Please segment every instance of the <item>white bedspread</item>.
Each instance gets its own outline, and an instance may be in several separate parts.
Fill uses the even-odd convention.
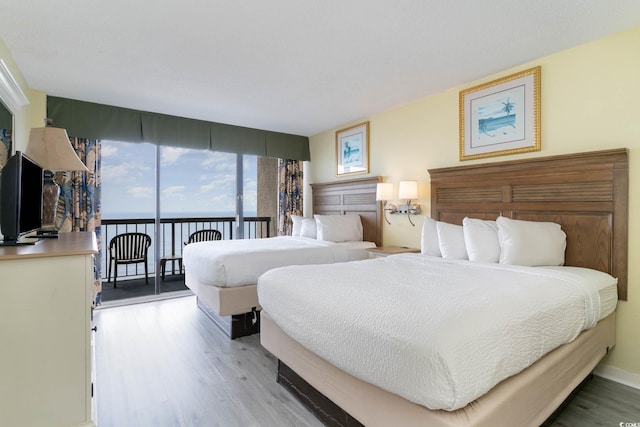
[[[281,236],[271,238],[210,241],[189,244],[183,250],[183,262],[186,270],[202,284],[223,287],[229,287],[256,284],[260,275],[273,268],[291,265],[331,263],[364,259],[368,257],[367,248],[376,246],[371,242],[347,242],[337,243],[302,237]]]
[[[562,268],[522,267],[435,258],[417,254],[404,254],[378,259],[325,266],[286,267],[267,272],[258,280],[258,295],[261,306],[288,335],[316,354],[348,373],[431,409],[455,410],[478,398],[502,380],[519,372],[559,345],[572,341],[582,331],[593,326],[608,313],[600,312],[599,288],[616,286],[616,279],[604,273],[571,267]]]

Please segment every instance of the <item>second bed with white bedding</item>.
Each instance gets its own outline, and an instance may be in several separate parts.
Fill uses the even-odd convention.
[[[368,258],[367,248],[375,247],[375,243],[359,241],[338,243],[303,237],[282,236],[263,239],[225,240],[193,243],[186,246],[183,251],[183,263],[191,275],[204,285],[227,287],[241,286],[256,283],[259,276],[270,269],[290,265],[313,264],[325,264],[364,259]]]
[[[366,261],[325,266],[287,267],[269,271],[258,281],[258,295],[261,306],[281,329],[305,347],[347,373],[431,409],[455,410],[478,398],[502,380],[518,373],[555,348],[576,338],[580,332],[591,327],[616,309],[616,279],[598,271],[572,267],[523,267],[440,259],[417,254],[406,254]]]

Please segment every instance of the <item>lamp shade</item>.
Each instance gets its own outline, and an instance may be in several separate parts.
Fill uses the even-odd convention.
[[[418,188],[417,181],[400,181],[399,185],[399,189],[398,198],[402,200],[409,200],[418,198]]]
[[[393,199],[393,183],[377,183],[376,192],[376,201],[387,201]]]
[[[25,152],[28,157],[37,163],[45,170],[60,171],[73,171],[71,170],[89,171],[77,155],[69,140],[69,138],[65,129],[50,127],[44,127],[40,128],[31,128],[29,139]]]

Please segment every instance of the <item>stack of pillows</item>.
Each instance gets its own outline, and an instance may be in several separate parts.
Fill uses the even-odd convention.
[[[491,221],[469,218],[464,218],[462,226],[442,222],[426,217],[422,230],[421,249],[422,254],[444,258],[527,266],[554,266],[563,265],[566,246],[566,235],[558,224],[550,222],[540,222],[515,220],[499,216],[495,221]]]
[[[305,237],[319,240],[336,242],[359,241],[363,241],[363,229],[360,216],[355,214],[347,215],[320,215],[316,214],[311,218],[305,218],[293,215],[292,218],[293,225],[292,236],[297,237]]]

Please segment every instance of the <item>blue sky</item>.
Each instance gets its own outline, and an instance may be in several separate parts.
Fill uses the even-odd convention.
[[[161,211],[168,216],[190,216],[194,214],[209,216],[233,215],[235,204],[236,154],[170,147],[160,147],[161,167]],[[111,141],[102,141],[102,204],[103,218],[116,218],[142,214],[146,217],[152,217],[155,209],[155,177],[156,145],[144,143],[127,143]],[[257,167],[256,156],[244,156],[244,215],[255,215],[257,202]]]

